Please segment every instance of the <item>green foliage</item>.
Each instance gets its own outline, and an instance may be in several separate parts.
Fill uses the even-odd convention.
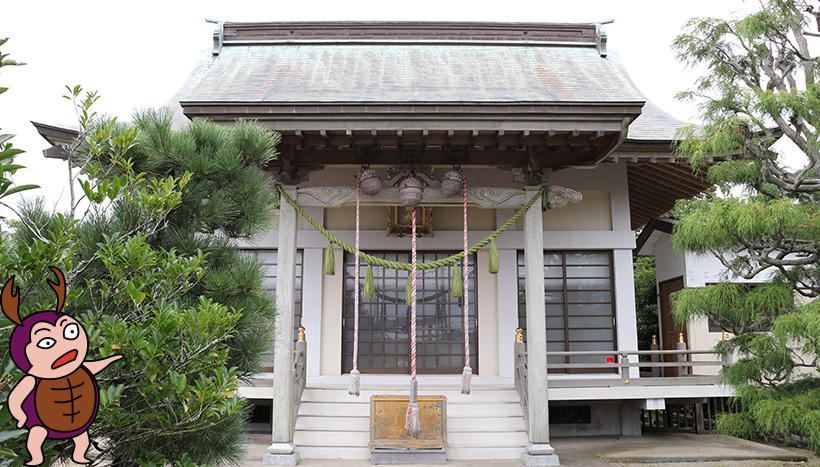
[[[181,130],[172,130],[167,112],[145,112],[130,126],[98,118],[91,107],[98,96],[73,86],[68,95],[77,105],[82,128],[74,156],[89,179],[80,184],[92,207],[81,220],[46,210],[41,201],[26,202],[20,207],[21,219],[0,245],[0,277],[16,276],[21,288],[22,316],[37,310],[53,308],[53,293],[45,284],[50,264],[65,270],[69,291],[64,311],[78,317],[88,331],[90,360],[120,353],[124,358],[97,376],[101,389],[101,408],[90,434],[100,450],[99,458],[115,465],[209,465],[238,462],[242,454],[242,431],[248,415],[248,406],[236,393],[240,378],[258,371],[262,352],[267,351],[274,309],[274,299],[261,288],[263,278],[261,260],[236,250],[230,236],[248,237],[266,228],[275,201],[261,166],[275,156],[276,135],[250,122],[240,123],[235,130],[200,120]],[[0,411],[1,465],[18,465],[25,460],[25,441],[3,406]],[[7,347],[0,347],[0,393],[4,398],[9,388],[23,375],[10,363]],[[71,443],[47,441],[47,462],[70,455]],[[5,341],[13,326],[0,325],[0,340]]]
[[[717,419],[717,430],[736,436],[753,439],[760,437],[776,440],[784,440],[792,442],[804,439],[813,450],[820,451],[820,378],[805,378],[795,382],[767,388],[745,386],[739,391],[736,399],[743,409],[740,413],[724,414]]]
[[[708,69],[692,90],[681,94],[680,98],[696,100],[700,103],[705,123],[701,128],[687,127],[679,133],[678,155],[690,160],[697,170],[707,170],[709,179],[727,193],[734,187],[746,189],[743,198],[709,195],[703,199],[677,204],[675,239],[677,248],[716,254],[736,275],[749,279],[768,269],[773,269],[800,293],[809,297],[820,297],[820,157],[818,141],[820,123],[820,91],[816,83],[817,58],[811,55],[807,42],[811,33],[808,29],[820,15],[813,4],[800,0],[769,0],[758,11],[740,19],[692,18],[673,44],[682,61]],[[780,154],[771,147],[782,135],[801,151],[802,167],[790,168],[783,165]],[[714,156],[723,158],[711,163]]]
[[[820,393],[818,389],[820,322],[820,179],[820,91],[816,82],[818,58],[812,55],[807,42],[816,32],[820,12],[814,3],[803,0],[768,0],[754,13],[737,19],[693,18],[673,43],[682,61],[705,68],[695,87],[679,96],[699,102],[705,122],[701,128],[690,127],[681,131],[677,152],[721,189],[694,200],[677,202],[674,244],[678,249],[713,255],[734,275],[759,283],[766,273],[771,283],[754,287],[727,283],[680,291],[672,297],[673,314],[679,322],[706,317],[734,336],[718,344],[716,350],[726,356],[737,355],[736,362],[722,371],[724,380],[737,388],[741,411],[719,417],[718,430],[747,438],[763,437],[805,441],[820,452]],[[782,137],[799,149],[797,166],[785,166],[773,143]],[[795,294],[807,297],[808,302],[795,300]]]
[[[639,257],[633,262],[638,338],[638,348],[645,350],[650,348],[653,335],[657,336],[659,332],[657,296],[656,289],[656,274],[654,257]]]
[[[25,167],[15,163],[14,158],[25,151],[13,147],[11,140],[14,135],[8,134],[0,134],[0,207],[12,208],[2,200],[14,194],[34,189],[40,187],[37,185],[29,184],[14,186],[12,182],[11,177],[20,169]],[[9,54],[5,54],[0,51],[0,68],[7,66],[19,66],[25,64],[8,58]],[[3,37],[0,41],[0,48],[9,40]],[[9,88],[0,87],[0,94],[6,92]],[[2,235],[2,224],[0,223],[0,235]],[[0,221],[4,218],[0,215]]]

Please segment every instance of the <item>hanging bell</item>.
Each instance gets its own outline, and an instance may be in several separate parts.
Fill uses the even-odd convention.
[[[444,174],[441,183],[441,192],[446,197],[452,197],[462,193],[464,181],[462,173],[455,169],[449,169]]]
[[[421,181],[416,178],[411,176],[403,180],[400,185],[399,197],[402,205],[409,208],[414,207],[421,203],[423,195],[423,186]]]
[[[362,192],[372,196],[378,194],[382,188],[382,180],[374,169],[364,169],[360,176],[360,187]]]

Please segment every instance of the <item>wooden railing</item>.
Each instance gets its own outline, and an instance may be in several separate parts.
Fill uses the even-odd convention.
[[[625,385],[630,385],[630,368],[649,368],[651,373],[639,375],[638,383],[642,380],[646,383],[654,381],[663,385],[665,379],[670,385],[685,384],[680,378],[661,378],[663,368],[676,368],[679,376],[687,377],[683,381],[692,381],[705,378],[708,384],[716,384],[719,377],[692,378],[694,366],[718,366],[723,367],[733,364],[731,355],[722,358],[712,350],[688,350],[681,335],[677,350],[659,350],[557,351],[547,352],[547,357],[563,357],[567,358],[587,356],[601,357],[601,363],[548,363],[550,369],[596,370],[589,373],[597,373],[601,370],[611,370],[619,373]],[[523,338],[522,328],[516,330],[514,349],[514,384],[519,397],[524,417],[528,424],[528,361],[527,348]],[[709,360],[692,360],[692,355],[709,355],[717,357]],[[665,356],[674,356],[674,361],[663,361]],[[649,356],[651,361],[640,361],[641,356]],[[608,381],[601,379],[587,381]]]
[[[306,347],[305,328],[300,326],[297,341],[295,344],[293,354],[294,369],[293,390],[293,417],[292,417],[294,428],[295,426],[300,405],[303,391],[306,385]]]
[[[528,375],[527,356],[526,344],[524,342],[522,328],[516,329],[516,338],[514,346],[515,358],[514,381],[515,387],[518,393],[525,421],[528,427],[528,384],[527,379]]]
[[[601,356],[603,361],[598,363],[549,363],[548,367],[552,369],[617,369],[623,379],[629,379],[630,372],[628,368],[648,368],[652,370],[652,377],[660,377],[660,371],[655,371],[664,368],[677,368],[679,376],[693,375],[692,366],[725,366],[731,363],[730,359],[698,360],[692,361],[691,355],[718,355],[712,350],[692,350],[680,349],[678,350],[634,350],[626,351],[622,350],[612,351],[559,351],[547,352],[547,357],[566,357]],[[674,362],[661,361],[661,357],[668,355],[674,356]],[[653,357],[651,361],[639,361],[641,355]],[[638,358],[630,360],[631,355]]]

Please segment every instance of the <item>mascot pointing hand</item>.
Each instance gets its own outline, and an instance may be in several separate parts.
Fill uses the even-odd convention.
[[[19,288],[14,290],[14,276],[3,286],[0,303],[5,316],[16,324],[10,339],[10,354],[15,365],[26,374],[8,395],[8,406],[11,414],[18,422],[18,427],[29,430],[27,446],[31,459],[26,465],[39,465],[43,462],[42,445],[45,439],[72,439],[74,443],[72,461],[83,464],[89,463],[86,454],[89,444],[88,430],[96,416],[99,405],[99,389],[94,375],[123,356],[118,355],[95,361],[85,361],[88,349],[88,337],[82,325],[75,319],[61,312],[65,300],[66,290],[64,275],[57,267],[50,267],[57,277],[57,282],[47,281],[57,296],[55,311],[40,311],[21,320],[19,316]]]

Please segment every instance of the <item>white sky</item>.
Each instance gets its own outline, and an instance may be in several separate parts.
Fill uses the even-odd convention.
[[[23,67],[6,67],[0,70],[0,85],[11,89],[0,97],[0,130],[17,135],[14,145],[27,151],[17,161],[28,167],[15,174],[16,184],[37,183],[43,187],[24,196],[41,195],[60,210],[69,207],[65,162],[43,158],[42,152],[49,144],[38,135],[29,121],[77,126],[70,103],[62,98],[65,84],[81,84],[86,90],[98,90],[102,97],[97,106],[98,112],[127,119],[138,109],[162,106],[182,86],[201,50],[211,48],[214,25],[204,22],[205,17],[231,21],[379,20],[585,22],[615,19],[615,23],[605,26],[609,50],[618,52],[629,74],[646,96],[666,111],[683,120],[697,121],[695,107],[675,101],[674,94],[691,86],[696,74],[677,62],[669,45],[687,19],[694,16],[728,16],[757,5],[743,0],[584,0],[498,1],[414,0],[409,2],[357,0],[339,1],[302,0],[298,1],[161,1],[121,2],[109,1],[84,1],[14,2],[3,6],[0,21],[0,37],[11,37],[2,50],[14,59],[28,63]]]

